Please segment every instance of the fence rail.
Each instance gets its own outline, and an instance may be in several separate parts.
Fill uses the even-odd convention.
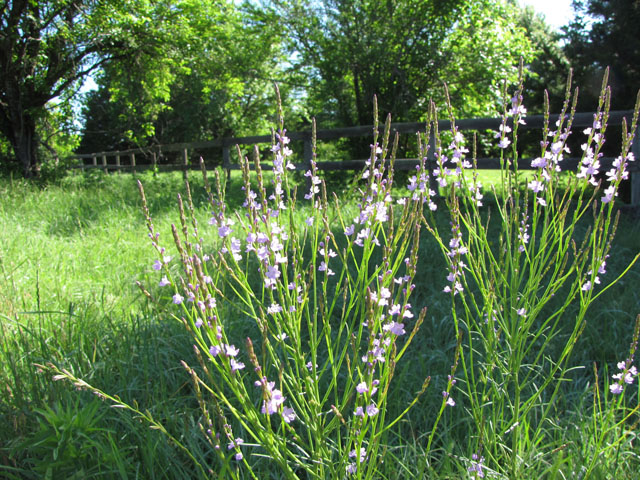
[[[240,168],[239,164],[232,163],[232,151],[236,146],[272,144],[272,135],[254,136],[215,139],[217,140],[159,145],[143,148],[75,155],[70,158],[83,161],[75,168],[88,169],[96,168],[108,171],[117,171],[126,170],[135,172],[146,169],[155,169],[165,171],[199,169],[199,155],[194,155],[197,151],[216,149],[221,150],[221,159],[204,158],[206,166],[222,166],[227,172]],[[356,137],[370,137],[373,133],[374,125],[316,130],[316,141],[325,141]],[[631,204],[640,207],[640,126],[634,138],[632,150],[638,161],[629,165],[631,188]],[[455,124],[459,131],[472,130],[497,130],[502,123],[502,118],[474,118],[457,120]],[[303,162],[295,165],[297,170],[308,170],[312,157],[312,131],[288,132],[289,139],[303,142]],[[317,168],[324,171],[345,170],[358,170],[364,167],[365,160],[317,161]],[[409,122],[405,123],[391,123],[391,134],[414,134],[427,128],[425,122]],[[608,126],[621,126],[625,121],[629,123],[634,112],[632,110],[609,112]],[[592,127],[594,113],[589,112],[576,113],[573,119],[572,128]],[[518,126],[520,130],[542,129],[546,118],[542,115],[526,116],[526,124]],[[478,169],[500,169],[500,160],[495,158],[477,158]],[[398,159],[395,165],[399,170],[411,170],[418,164],[418,159]],[[565,170],[578,170],[580,158],[567,158],[563,161]],[[164,164],[159,160],[173,151],[180,159],[179,163]],[[430,149],[426,165],[431,171],[435,166],[434,149]],[[438,131],[450,130],[451,126],[450,120],[439,120]],[[531,169],[530,164],[531,159],[521,158],[518,169]],[[603,170],[610,166],[613,160],[612,156],[600,159]],[[553,126],[560,115],[549,115],[549,125]],[[145,157],[145,164],[137,163],[136,155]]]

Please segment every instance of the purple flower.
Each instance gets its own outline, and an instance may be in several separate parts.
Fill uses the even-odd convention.
[[[218,228],[218,233],[221,238],[223,238],[229,235],[229,234],[232,231],[228,224],[224,224]]]
[[[276,282],[280,275],[280,271],[277,265],[273,266],[269,265],[265,274],[265,278],[264,282],[266,287],[275,288]]]
[[[156,260],[154,263],[152,268],[157,271],[161,270],[163,265],[159,260]]]
[[[498,147],[503,149],[507,148],[510,144],[511,143],[510,140],[505,137],[503,138],[501,138],[498,144]]]
[[[239,349],[233,345],[225,345],[224,347],[224,351],[225,355],[231,357],[235,357],[239,353]]]
[[[623,383],[629,384],[629,385],[633,383],[634,379],[638,374],[636,367],[632,365],[628,367],[626,366],[632,361],[628,360],[618,362],[617,366],[620,371],[619,373],[612,375],[612,378],[617,381],[609,386],[611,393],[617,395],[623,393],[624,388]]]
[[[272,315],[283,311],[283,309],[279,304],[273,303],[267,308],[267,313]]]
[[[367,457],[366,453],[366,449],[363,447],[361,447],[360,450],[359,458],[360,462],[361,463],[365,461]],[[358,455],[355,449],[349,453],[349,458],[354,458]]]
[[[282,412],[282,416],[285,422],[288,424],[292,422],[296,419],[296,415],[292,407],[284,407]]]
[[[544,190],[544,184],[538,180],[533,180],[528,184],[528,188],[534,192],[535,193],[539,193],[539,192]]]
[[[398,336],[403,335],[406,333],[404,329],[404,324],[393,321],[389,323],[388,323],[383,326],[383,330],[391,333]]]
[[[614,198],[613,197],[618,195],[615,185],[611,185],[604,190],[604,195],[601,199],[602,203],[605,204],[610,202]]]
[[[236,361],[234,357],[230,359],[231,373],[235,373],[237,371],[245,368],[245,364],[241,362]]]
[[[166,276],[163,276],[160,282],[159,281],[159,286],[161,287],[165,286],[170,285],[170,282]]]
[[[483,465],[482,465],[484,461],[484,457],[480,457],[479,459],[477,454],[472,454],[472,458],[474,461],[468,469],[469,472],[475,472],[478,479],[479,478],[484,478]]]
[[[366,408],[367,415],[371,417],[376,416],[379,411],[375,404],[371,403],[373,404],[368,405]]]
[[[172,297],[173,299],[173,303],[176,304],[180,304],[184,301],[184,297],[178,293],[177,293]]]
[[[361,382],[356,386],[356,390],[359,394],[363,394],[368,391],[368,387],[366,383],[367,382]]]
[[[228,445],[228,449],[230,450],[234,448],[238,447],[244,443],[244,440],[241,438],[236,438],[236,439],[231,441]]]
[[[609,386],[609,388],[612,394],[617,395],[622,393],[623,392],[623,388],[622,384],[618,383],[614,383]]]

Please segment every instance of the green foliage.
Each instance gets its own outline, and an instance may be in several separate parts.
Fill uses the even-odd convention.
[[[105,464],[116,463],[113,458],[121,455],[113,437],[114,432],[100,426],[105,414],[100,401],[96,399],[82,407],[78,399],[68,406],[57,402],[51,407],[47,405],[34,411],[38,416],[38,427],[31,437],[15,446],[14,450],[27,458],[25,464],[45,479],[65,478],[72,479],[82,479],[114,472],[105,471]],[[124,463],[120,457],[119,463]]]
[[[84,152],[103,151],[121,146],[174,143],[253,134],[268,131],[265,121],[272,106],[272,82],[278,76],[280,56],[278,45],[279,35],[276,25],[257,23],[236,7],[233,2],[190,0],[172,6],[165,22],[171,26],[163,32],[162,53],[166,59],[166,69],[158,76],[154,57],[121,61],[104,67],[97,78],[98,90],[89,93],[84,114],[86,123],[81,148]]]
[[[636,32],[640,19],[640,5],[639,1],[617,0],[573,0],[573,7],[576,14],[574,19],[565,29],[565,51],[575,71],[575,77],[578,83],[583,86],[581,93],[584,98],[581,106],[581,110],[592,110],[597,103],[600,82],[606,68],[609,66],[612,92],[612,109],[630,109],[634,106],[640,82],[640,39]]]
[[[56,402],[68,410],[77,405],[80,411],[96,397],[78,391],[39,372],[32,364],[53,361],[95,385],[152,414],[204,464],[215,465],[208,446],[197,424],[201,414],[180,359],[196,365],[191,341],[181,325],[168,319],[167,307],[171,300],[155,283],[157,279],[149,264],[149,249],[134,177],[130,174],[112,175],[96,174],[71,176],[42,190],[27,182],[0,178],[0,311],[4,314],[0,336],[1,385],[0,414],[0,476],[12,479],[38,478],[21,452],[10,448],[39,432],[37,409],[54,408]],[[396,412],[409,401],[427,374],[432,377],[432,386],[387,441],[388,460],[381,466],[380,478],[397,479],[426,478],[468,478],[467,466],[461,459],[476,446],[470,443],[471,426],[457,419],[459,407],[464,407],[464,398],[456,392],[457,407],[445,410],[430,456],[425,453],[426,437],[432,426],[432,412],[439,408],[456,345],[448,297],[441,293],[447,264],[435,254],[439,246],[426,234],[421,240],[413,303],[414,307],[429,306],[428,314],[414,341],[420,347],[408,350],[394,377],[397,387],[389,398],[389,406]],[[628,437],[620,446],[597,458],[593,454],[596,438],[592,416],[595,385],[591,365],[598,363],[600,392],[608,391],[603,379],[613,372],[620,351],[628,346],[634,315],[640,304],[640,267],[637,263],[616,288],[604,292],[589,314],[585,330],[574,351],[574,364],[588,367],[574,370],[563,387],[563,399],[548,425],[549,434],[556,436],[555,445],[567,445],[558,451],[546,473],[524,472],[523,478],[553,478],[553,468],[559,468],[557,478],[574,478],[592,458],[598,461],[593,478],[613,476],[630,480],[638,477],[637,437]],[[189,459],[144,421],[103,404],[97,415],[107,414],[95,427],[111,430],[128,476],[120,475],[117,461],[103,464],[111,473],[106,478],[199,478]],[[175,173],[137,176],[144,184],[157,229],[167,241],[171,223],[178,221],[173,209],[177,192],[184,194],[182,175]],[[637,253],[640,224],[624,214],[620,219],[606,278],[616,278]],[[192,194],[201,226],[210,218],[210,208],[198,177],[192,176]],[[244,213],[240,173],[233,171],[226,199],[229,209]],[[163,301],[159,309],[150,309],[132,283],[136,278],[152,286],[149,293]],[[436,219],[442,232],[449,227],[447,211],[440,209]],[[627,391],[627,407],[635,407],[637,394]],[[494,178],[482,171],[479,180],[487,186]],[[282,478],[279,472],[271,470],[264,478]],[[540,453],[547,446],[543,444],[531,447]],[[608,439],[621,438],[613,428]],[[102,453],[110,452],[106,443]],[[354,213],[358,202],[352,201]]]
[[[276,1],[269,2],[274,13],[286,27],[291,49],[298,54],[292,65],[305,81],[311,111],[321,120],[328,117],[341,126],[370,124],[372,97],[378,95],[381,112],[391,113],[396,121],[414,121],[425,116],[430,98],[442,102],[442,84],[447,83],[454,94],[451,98],[457,115],[466,116],[495,112],[495,102],[499,97],[501,82],[513,72],[512,68],[521,56],[528,58],[534,53],[523,29],[517,26],[516,8],[502,2],[475,0],[451,0],[444,2],[421,0],[396,0],[389,2],[361,0],[333,0],[322,2],[304,1],[288,2]]]
[[[532,58],[525,62],[526,71],[523,94],[527,101],[527,107],[530,113],[537,114],[543,114],[545,109],[544,98],[544,92],[548,92],[549,102],[549,110],[553,112],[560,110],[564,101],[566,84],[570,67],[568,58],[560,43],[561,34],[554,32],[541,16],[537,14],[532,6],[528,6],[519,11],[519,24],[526,30],[526,35],[535,50]]]

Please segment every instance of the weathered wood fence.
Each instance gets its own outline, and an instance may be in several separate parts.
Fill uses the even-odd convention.
[[[228,171],[240,168],[239,164],[233,161],[235,146],[258,145],[271,145],[272,135],[261,135],[235,138],[225,138],[207,141],[159,145],[144,148],[76,155],[71,157],[82,161],[76,168],[87,169],[97,168],[106,171],[138,171],[146,169],[155,169],[163,171],[199,169],[199,158],[203,158],[207,167],[221,166]],[[318,130],[315,139],[319,142],[352,137],[372,137],[374,125]],[[640,207],[640,127],[636,132],[632,149],[637,161],[629,164],[628,168],[631,178],[631,204]],[[455,124],[460,131],[474,131],[497,130],[503,121],[499,118],[475,118],[456,120]],[[295,165],[297,170],[308,170],[312,157],[312,131],[287,133],[290,140],[303,142],[303,162]],[[317,161],[318,170],[358,170],[363,169],[365,160],[344,160],[342,161]],[[425,130],[425,122],[391,123],[391,135],[397,133],[401,135],[412,134]],[[575,130],[593,126],[593,113],[587,112],[575,114],[572,127]],[[629,125],[633,111],[614,111],[609,114],[608,126],[621,126],[624,118]],[[544,123],[544,115],[526,116],[526,125],[519,125],[519,130],[543,129]],[[478,169],[500,169],[500,160],[497,158],[477,158]],[[418,163],[418,159],[396,159],[395,168],[402,170],[412,170]],[[581,158],[570,157],[563,160],[563,169],[577,171]],[[604,157],[600,159],[601,171],[606,171],[611,165],[614,157]],[[518,169],[531,169],[531,159],[520,158]],[[427,166],[431,171],[435,166],[434,149],[430,148]],[[439,131],[449,130],[451,126],[450,120],[439,120],[438,125]],[[549,125],[552,130],[559,115],[551,115]],[[218,151],[212,159],[212,153],[204,153]]]

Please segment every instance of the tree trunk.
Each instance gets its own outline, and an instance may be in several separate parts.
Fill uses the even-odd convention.
[[[22,172],[25,178],[29,178],[38,176],[40,168],[37,153],[37,145],[38,145],[35,120],[28,112],[14,111],[7,130],[5,124],[4,134],[9,140],[13,148],[15,156],[21,166]]]

